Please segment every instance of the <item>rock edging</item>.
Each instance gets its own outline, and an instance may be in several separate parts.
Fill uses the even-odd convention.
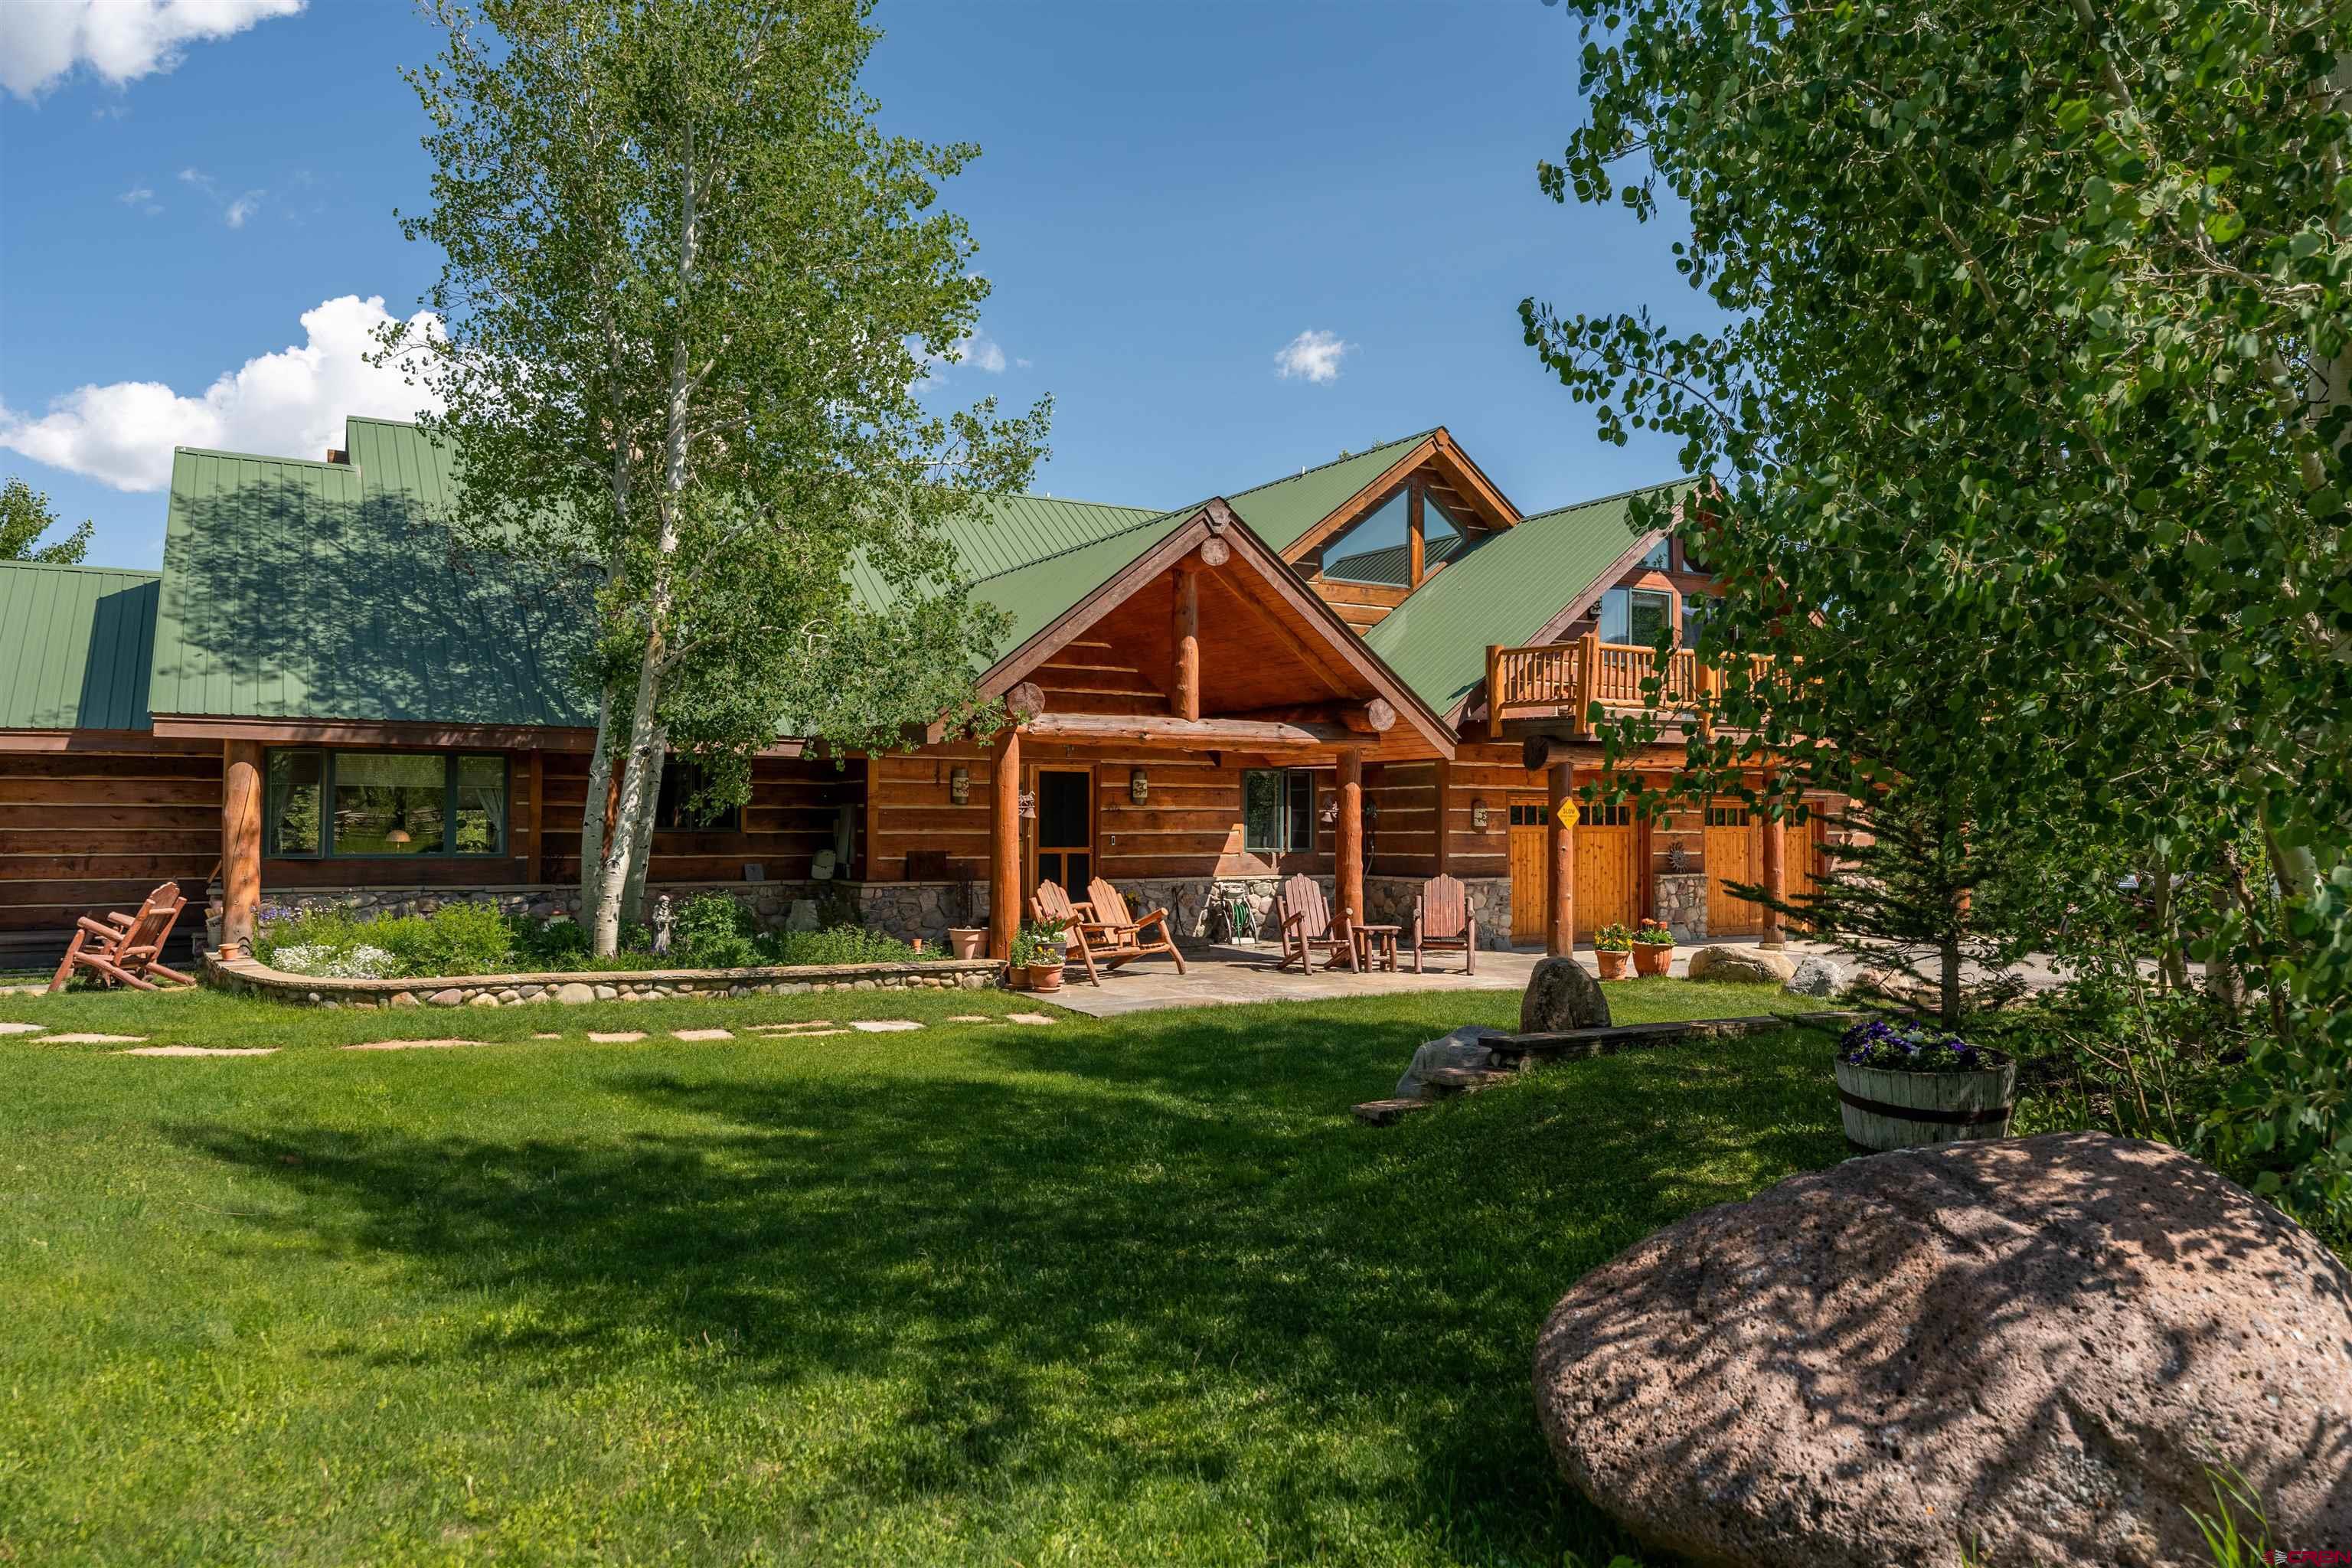
[[[533,1003],[581,1004],[600,1001],[669,999],[680,996],[737,996],[882,989],[985,989],[1000,984],[1005,965],[992,959],[709,970],[686,969],[599,973],[555,972],[391,979],[310,977],[280,971],[250,958],[228,958],[208,951],[202,965],[206,982],[225,989],[270,996],[298,1005],[333,1007],[508,1005]]]

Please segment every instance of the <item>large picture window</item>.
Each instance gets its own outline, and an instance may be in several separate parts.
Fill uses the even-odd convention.
[[[1244,772],[1244,848],[1253,853],[1277,855],[1291,852],[1310,852],[1314,847],[1315,821],[1313,775],[1304,769],[1261,769]]]
[[[724,805],[714,813],[696,810],[696,804],[709,782],[703,766],[688,759],[666,758],[658,789],[656,825],[658,830],[740,833],[742,826],[742,807],[739,805]]]
[[[1326,580],[1405,587],[1415,586],[1411,572],[1409,493],[1402,489],[1325,548],[1320,573]],[[1423,520],[1424,575],[1460,551],[1465,537],[1458,524],[1433,497],[1423,495]]]
[[[1638,646],[1654,646],[1660,637],[1672,630],[1673,595],[1661,591],[1612,588],[1603,592],[1599,608],[1599,637],[1603,642]]]
[[[507,758],[500,755],[446,752],[280,751],[268,753],[264,794],[264,854],[280,858],[397,858],[438,856],[496,857],[505,851],[509,790]]]

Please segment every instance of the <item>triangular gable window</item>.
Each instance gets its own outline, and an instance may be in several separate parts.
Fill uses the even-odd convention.
[[[1320,574],[1327,580],[1412,588],[1408,490],[1401,489],[1326,547]],[[1423,575],[1457,552],[1464,542],[1461,528],[1433,497],[1423,496]]]

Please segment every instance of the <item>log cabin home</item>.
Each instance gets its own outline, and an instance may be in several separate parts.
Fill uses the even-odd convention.
[[[1583,700],[1634,705],[1660,629],[1678,635],[1706,611],[1711,579],[1671,532],[1629,533],[1626,494],[1524,514],[1442,427],[1176,510],[1022,496],[990,504],[955,531],[961,571],[1011,625],[980,685],[1024,718],[984,744],[937,734],[904,752],[839,756],[786,736],[756,760],[749,802],[712,821],[688,816],[689,763],[665,775],[648,885],[657,891],[725,889],[779,923],[803,903],[909,938],[984,924],[1000,956],[1036,881],[1107,878],[1196,937],[1264,922],[1278,879],[1306,870],[1362,920],[1403,923],[1423,879],[1448,872],[1468,885],[1486,942],[1563,948],[1605,924],[1661,917],[1684,936],[1780,937],[1767,915],[1725,891],[1727,879],[1800,886],[1819,868],[1818,827],[1756,822],[1734,801],[1643,823],[1624,805],[1560,810],[1601,763]],[[543,564],[465,558],[435,522],[453,484],[446,456],[409,425],[355,417],[323,462],[181,448],[175,455],[162,573],[0,563],[0,952],[51,961],[82,912],[132,904],[164,879],[206,907],[215,945],[246,942],[261,910],[326,905],[401,913],[462,898],[544,915],[573,910],[594,712],[568,673],[584,644],[584,577]],[[1681,655],[1667,693],[1706,678]],[[1667,771],[1678,746],[1636,763]]]

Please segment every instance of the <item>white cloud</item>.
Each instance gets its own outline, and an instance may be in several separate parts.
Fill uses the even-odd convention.
[[[956,368],[976,369],[988,374],[1003,374],[1010,362],[1002,346],[983,333],[973,333],[960,339],[950,353],[924,355],[922,359],[922,383],[933,385],[945,384],[951,360]],[[1026,367],[1028,361],[1017,362]]]
[[[183,445],[312,458],[341,444],[345,419],[350,414],[405,420],[434,403],[424,388],[408,384],[397,368],[371,365],[363,357],[375,349],[374,330],[391,319],[380,297],[346,296],[323,302],[299,318],[307,341],[253,359],[218,377],[200,396],[184,396],[160,382],[127,382],[85,386],[53,401],[47,413],[37,419],[0,407],[0,447],[127,491],[159,490],[169,482],[173,447]],[[422,311],[415,321],[436,333],[439,323]]]
[[[258,209],[261,197],[267,193],[258,189],[246,192],[229,204],[224,215],[227,226],[239,229]]]
[[[118,201],[148,216],[154,216],[164,210],[155,199],[155,192],[146,185],[135,185],[118,195]]]
[[[1313,384],[1329,383],[1340,374],[1340,359],[1354,347],[1332,332],[1310,329],[1298,334],[1274,355],[1278,376],[1285,379],[1303,378]]]
[[[226,37],[266,19],[300,11],[305,0],[11,0],[0,5],[0,86],[21,99],[32,100],[81,66],[114,86],[176,67],[188,43]]]

